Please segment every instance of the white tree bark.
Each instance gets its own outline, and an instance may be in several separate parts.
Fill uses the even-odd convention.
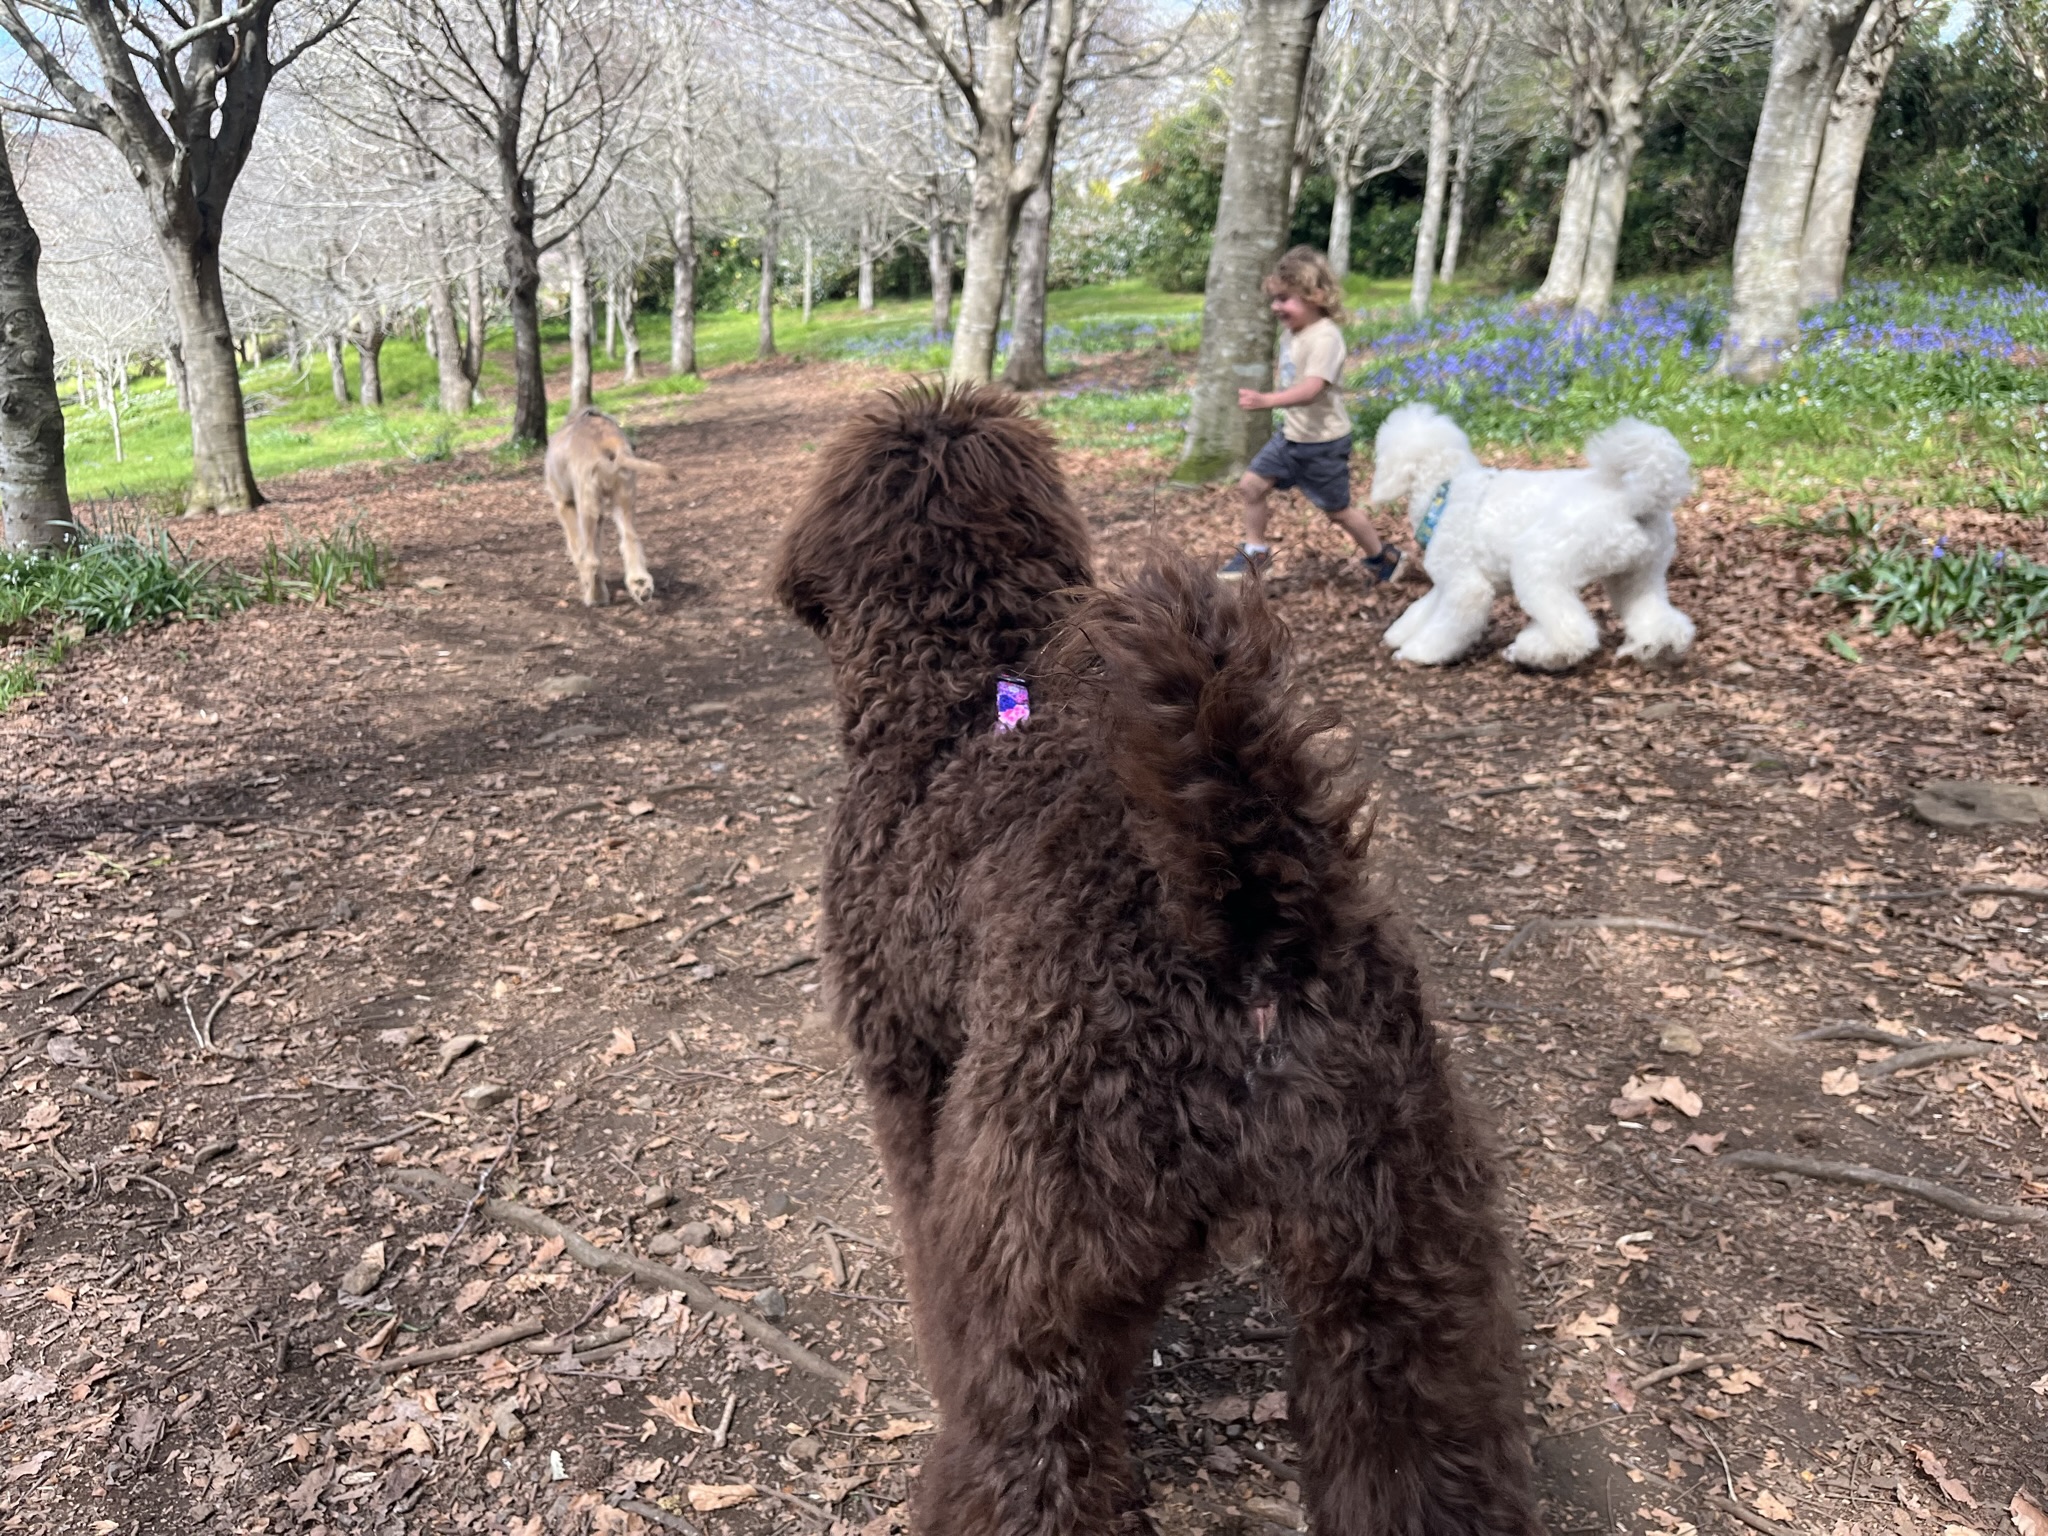
[[[875,259],[872,230],[873,221],[871,213],[864,208],[860,218],[857,259],[858,263],[857,304],[860,313],[869,313],[875,308]]]
[[[20,200],[4,141],[0,139],[0,547],[41,548],[68,544],[73,535],[65,462],[65,425],[55,377],[55,351],[38,285],[41,244]]]
[[[804,237],[802,323],[806,328],[810,325],[812,317],[815,268],[814,236],[807,231]]]
[[[578,228],[570,233],[564,244],[569,286],[570,352],[570,379],[569,408],[572,412],[592,405],[592,296],[586,247],[582,231]]]
[[[771,207],[764,224],[760,244],[760,272],[757,302],[757,357],[763,359],[775,356],[777,351],[774,330],[774,290],[779,237],[779,212]]]
[[[1559,224],[1545,280],[1532,297],[1531,303],[1541,306],[1564,306],[1574,304],[1578,297],[1599,186],[1601,149],[1599,143],[1577,150],[1570,159],[1560,205]]]
[[[1720,358],[1719,371],[1746,382],[1761,383],[1775,377],[1798,334],[1801,259],[1805,218],[1834,93],[1855,38],[1875,0],[1778,0],[1772,61],[1739,218],[1733,258],[1733,294],[1729,323]]]
[[[1275,326],[1261,285],[1287,239],[1287,192],[1304,77],[1326,0],[1245,0],[1238,72],[1232,85],[1224,170],[1205,289],[1201,348],[1192,396],[1188,437],[1175,480],[1197,484],[1239,471],[1270,428],[1270,413],[1241,411],[1236,400],[1241,388],[1263,388],[1271,378]]]
[[[641,350],[633,304],[633,287],[630,282],[624,285],[625,302],[620,314],[620,323],[624,354],[623,381],[627,383],[637,382],[640,378],[640,360]]]
[[[1332,161],[1333,199],[1330,230],[1326,253],[1333,271],[1340,281],[1349,274],[1351,237],[1357,191],[1353,181],[1353,172],[1346,156]]]
[[[1051,217],[1054,203],[1054,156],[1047,154],[1039,185],[1024,203],[1018,221],[1012,299],[1011,339],[1004,370],[1004,382],[1015,389],[1040,389],[1052,381],[1045,353]]]
[[[952,262],[940,193],[935,187],[928,193],[926,212],[926,249],[932,308],[932,332],[935,338],[944,339],[952,333]]]
[[[1438,276],[1440,282],[1447,284],[1455,279],[1459,260],[1472,144],[1469,132],[1458,140],[1454,154],[1454,166],[1449,189],[1445,232]]]
[[[330,333],[326,339],[326,350],[330,367],[330,380],[333,397],[337,405],[346,406],[352,403],[349,391],[343,337],[338,333]]]
[[[473,380],[466,370],[466,351],[462,341],[454,297],[446,274],[437,274],[426,286],[433,354],[437,368],[438,408],[447,415],[464,415],[469,408]]]
[[[673,374],[694,374],[697,370],[695,347],[695,291],[696,257],[694,230],[694,199],[690,183],[684,179],[678,186],[672,218],[671,237],[673,247],[670,369]]]
[[[1871,9],[1859,31],[1834,94],[1813,183],[1802,240],[1800,288],[1801,304],[1809,308],[1834,302],[1842,293],[1861,166],[1883,91],[1915,7],[1914,0],[1880,0]]]
[[[1598,150],[1597,190],[1594,197],[1583,266],[1575,302],[1578,313],[1596,318],[1604,315],[1615,283],[1619,246],[1633,164],[1643,143],[1643,81],[1624,64],[1608,79],[1602,105],[1605,128]]]
[[[1036,189],[1053,146],[1075,32],[1076,0],[1043,0],[1047,7],[1043,44],[1037,63],[1037,80],[1020,135],[1015,124],[1025,7],[1014,3],[990,6],[980,48],[981,72],[970,103],[976,118],[975,158],[964,247],[966,268],[949,372],[954,382],[987,382],[991,377],[1012,245],[1022,204]]]
[[[1440,224],[1442,220],[1448,175],[1452,125],[1450,84],[1440,78],[1431,82],[1427,160],[1422,208],[1418,224],[1409,303],[1410,312],[1418,317],[1426,314],[1430,306]]]
[[[383,314],[373,309],[359,317],[354,343],[358,356],[361,401],[364,406],[381,408],[384,402],[381,384],[381,349],[386,337]]]

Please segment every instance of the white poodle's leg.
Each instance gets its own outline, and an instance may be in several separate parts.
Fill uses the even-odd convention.
[[[1397,659],[1421,665],[1442,665],[1458,659],[1478,641],[1487,626],[1495,594],[1491,582],[1476,571],[1458,571],[1440,579],[1430,595],[1431,605],[1420,627],[1396,651]]]
[[[1425,626],[1438,599],[1441,588],[1433,587],[1407,607],[1393,622],[1382,635],[1380,644],[1389,649],[1397,649]]]
[[[1611,576],[1603,584],[1609,602],[1626,635],[1618,655],[1648,663],[1677,659],[1689,650],[1696,632],[1692,621],[1669,602],[1664,564],[1660,561],[1649,567],[1640,567]]]
[[[1517,572],[1514,587],[1516,599],[1531,621],[1501,654],[1509,663],[1538,670],[1553,671],[1568,669],[1598,650],[1598,627],[1574,589],[1553,572]]]

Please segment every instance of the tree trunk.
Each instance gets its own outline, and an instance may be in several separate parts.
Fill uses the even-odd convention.
[[[570,365],[569,408],[572,413],[592,405],[592,307],[589,268],[581,228],[570,232],[564,247],[567,262],[569,290]]]
[[[38,277],[40,242],[19,197],[4,143],[0,138],[0,545],[11,548],[42,548],[70,543],[74,537],[66,476],[64,420],[55,377],[54,347],[40,296]]]
[[[109,420],[114,460],[118,463],[125,462],[120,405],[118,390],[113,383],[110,374],[103,376],[100,388],[102,402]]]
[[[875,307],[875,263],[872,245],[872,216],[863,210],[858,235],[858,308],[861,313],[872,312]]]
[[[684,375],[696,373],[694,308],[695,300],[695,252],[693,211],[686,200],[678,210],[672,238],[674,243],[670,356],[670,373]]]
[[[355,342],[359,363],[361,401],[365,406],[381,408],[384,402],[381,385],[381,348],[386,338],[381,314],[373,311],[366,319]]]
[[[1013,307],[1010,342],[1003,379],[1014,390],[1040,389],[1052,381],[1045,354],[1051,218],[1053,212],[1055,159],[1049,152],[1038,186],[1023,204],[1019,217],[1013,278]]]
[[[331,387],[336,404],[343,406],[351,405],[345,358],[343,337],[338,333],[332,333],[326,337],[326,349],[330,366]]]
[[[988,6],[982,49],[983,66],[965,247],[965,275],[948,376],[955,383],[987,383],[992,375],[1002,308],[1008,285],[1010,257],[1022,206],[1038,186],[1053,151],[1075,18],[1076,0],[1047,0],[1042,55],[1037,60],[1037,83],[1020,138],[1016,122],[1016,88],[1025,6],[1020,3]]]
[[[935,339],[947,339],[951,333],[952,287],[952,265],[939,195],[935,190],[927,195],[927,257],[932,299],[932,329]]]
[[[1236,400],[1240,388],[1264,388],[1271,374],[1275,326],[1261,285],[1288,237],[1286,199],[1304,77],[1326,0],[1245,0],[1241,65],[1231,92],[1224,169],[1206,283],[1201,344],[1185,451],[1174,478],[1183,484],[1208,481],[1241,469],[1270,428],[1270,413],[1241,411]]]
[[[1606,84],[1603,103],[1603,133],[1599,149],[1598,180],[1575,307],[1580,314],[1597,318],[1603,315],[1612,295],[1632,167],[1643,142],[1643,81],[1632,69],[1618,66]]]
[[[165,361],[166,373],[173,387],[178,409],[182,413],[190,413],[189,388],[181,345],[175,341],[169,341],[165,348]]]
[[[764,227],[760,245],[760,278],[757,302],[757,358],[766,359],[776,355],[773,315],[776,265],[779,236],[777,213],[771,209]]]
[[[629,299],[633,291],[629,286],[627,290],[629,297],[621,310],[619,319],[624,356],[623,381],[627,383],[637,382],[640,378],[640,341],[637,331],[634,308]]]
[[[285,346],[290,367],[295,374],[302,372],[302,340],[296,321],[288,321],[285,330]]]
[[[1797,342],[1804,223],[1829,112],[1850,48],[1874,0],[1777,0],[1777,23],[1767,89],[1753,146],[1734,247],[1731,313],[1718,364],[1721,372],[1751,384],[1767,382],[1780,370],[1783,354]]]
[[[1327,256],[1333,271],[1340,281],[1348,275],[1350,268],[1350,248],[1357,190],[1353,180],[1353,170],[1348,151],[1335,157],[1331,167],[1333,182],[1333,202]]]
[[[462,343],[454,297],[446,276],[437,276],[426,285],[434,357],[437,368],[439,410],[446,415],[463,415],[469,409],[472,381],[466,370],[466,352]]]
[[[1439,52],[1439,77],[1431,83],[1424,198],[1417,233],[1409,305],[1411,313],[1419,318],[1429,310],[1449,169],[1452,130],[1451,87],[1443,76],[1449,72],[1448,43]]]
[[[1455,279],[1461,250],[1463,217],[1467,191],[1471,142],[1468,134],[1457,142],[1454,153],[1454,166],[1449,191],[1444,240],[1438,275],[1439,282],[1448,284]]]
[[[1593,208],[1598,195],[1601,151],[1598,143],[1577,149],[1570,160],[1560,205],[1559,223],[1545,280],[1529,301],[1536,306],[1567,306],[1576,302],[1581,283],[1593,216]]]
[[[814,236],[807,231],[804,237],[802,324],[807,328],[811,323],[813,303],[814,271]]]
[[[616,274],[606,276],[604,292],[604,352],[608,361],[617,356],[618,294],[619,283]]]
[[[1861,166],[1887,77],[1903,40],[1910,8],[1908,0],[1881,0],[1871,10],[1859,32],[1833,96],[1808,206],[1801,250],[1800,291],[1802,306],[1813,307],[1835,302],[1842,294]]]
[[[471,405],[481,404],[480,380],[488,325],[482,264],[480,259],[468,269],[465,279],[468,320],[468,332],[465,348],[465,372],[471,382]]]
[[[193,481],[188,498],[188,511],[240,511],[263,504],[249,459],[244,408],[234,340],[221,281],[217,241],[173,214],[157,237],[166,265],[173,311],[178,321],[187,368],[193,447]]]

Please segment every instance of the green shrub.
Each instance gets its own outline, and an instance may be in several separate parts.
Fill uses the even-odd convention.
[[[2016,658],[2028,642],[2048,638],[2048,568],[2005,549],[1979,547],[1966,553],[1950,549],[1945,535],[1930,545],[1906,540],[1881,548],[1873,535],[1859,540],[1843,569],[1824,576],[1814,590],[1859,608],[1859,623],[1881,636],[1900,626],[1923,636],[1949,631],[1996,646],[2008,661]],[[1838,644],[1838,653],[1850,654],[1853,648]]]
[[[1212,93],[1189,107],[1157,121],[1140,142],[1142,168],[1138,179],[1121,193],[1137,221],[1138,274],[1168,292],[1196,292],[1204,288],[1222,180],[1226,125],[1222,102]]]

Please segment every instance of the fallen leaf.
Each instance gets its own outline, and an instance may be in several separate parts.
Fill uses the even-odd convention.
[[[687,1499],[692,1509],[700,1513],[717,1511],[753,1501],[760,1495],[756,1485],[747,1483],[726,1485],[690,1484],[687,1490]]]
[[[469,905],[471,910],[481,913],[494,913],[503,911],[502,905],[483,896],[475,896],[470,899]]]
[[[1763,1378],[1748,1367],[1737,1367],[1716,1383],[1719,1390],[1730,1396],[1743,1395],[1763,1384]]]
[[[1630,1076],[1622,1087],[1619,1103],[1662,1102],[1679,1111],[1688,1118],[1696,1118],[1704,1107],[1702,1097],[1687,1087],[1678,1075],[1648,1076]]]
[[[653,811],[655,807],[652,802],[644,799],[634,799],[628,803],[626,809],[628,815],[635,817],[645,816]]]
[[[429,591],[440,591],[448,589],[452,584],[450,578],[443,576],[431,575],[418,578],[414,583],[415,587]]]
[[[1796,1518],[1795,1511],[1768,1489],[1759,1492],[1753,1504],[1757,1512],[1768,1519],[1781,1522],[1789,1522]]]
[[[1951,1475],[1942,1459],[1924,1446],[1908,1445],[1923,1473],[1936,1483],[1948,1498],[1968,1508],[1978,1508],[1978,1502],[1961,1481]]]
[[[2024,1491],[2015,1491],[2009,1505],[2012,1523],[2020,1536],[2048,1536],[2048,1513],[2032,1501]]]
[[[42,1293],[43,1299],[50,1302],[69,1313],[73,1311],[76,1297],[76,1291],[60,1286],[52,1286]]]
[[[1286,1392],[1275,1390],[1263,1394],[1255,1401],[1252,1417],[1255,1425],[1276,1421],[1286,1421],[1288,1417],[1288,1400]]]
[[[24,1114],[20,1123],[23,1130],[34,1131],[47,1129],[61,1123],[62,1111],[55,1100],[46,1098],[35,1102]]]
[[[1611,1304],[1598,1314],[1582,1311],[1570,1322],[1560,1325],[1558,1331],[1562,1336],[1583,1339],[1599,1339],[1612,1337],[1614,1329],[1619,1323],[1619,1304]]]
[[[1821,1090],[1824,1095],[1845,1097],[1855,1095],[1862,1085],[1855,1067],[1840,1067],[1823,1072],[1820,1082]]]
[[[650,1393],[646,1400],[652,1412],[679,1428],[695,1433],[708,1433],[696,1419],[694,1413],[695,1402],[691,1394],[684,1389],[668,1399]]]
[[[340,1280],[340,1291],[344,1296],[361,1297],[373,1291],[383,1278],[386,1270],[386,1247],[381,1240],[365,1248],[356,1264],[349,1269]]]
[[[634,1055],[637,1051],[637,1043],[631,1031],[624,1027],[616,1027],[611,1031],[610,1041],[602,1053],[602,1059],[615,1060]]]
[[[483,1043],[483,1037],[475,1034],[457,1034],[444,1041],[438,1053],[436,1076],[444,1076],[452,1065]]]
[[[931,1422],[891,1418],[883,1429],[873,1431],[871,1438],[888,1442],[932,1431],[936,1426]]]
[[[1697,1151],[1710,1158],[1716,1156],[1728,1133],[1693,1133],[1680,1144],[1685,1148]]]
[[[1662,866],[1653,871],[1652,878],[1655,883],[1662,885],[1675,885],[1683,883],[1687,877],[1684,872],[1669,866]]]
[[[2006,1023],[1994,1023],[1981,1026],[1973,1031],[1974,1037],[1981,1041],[2000,1044],[2020,1044],[2026,1037],[2016,1028]]]
[[[1243,1421],[1250,1416],[1252,1405],[1245,1396],[1229,1395],[1206,1400],[1196,1409],[1199,1416],[1220,1424],[1226,1424]]]
[[[1609,1367],[1605,1373],[1604,1382],[1609,1394],[1624,1413],[1632,1413],[1636,1405],[1637,1396],[1618,1367]]]
[[[456,1313],[463,1314],[473,1309],[483,1301],[489,1293],[492,1283],[489,1278],[478,1278],[463,1285],[459,1290],[453,1302],[453,1308]]]

